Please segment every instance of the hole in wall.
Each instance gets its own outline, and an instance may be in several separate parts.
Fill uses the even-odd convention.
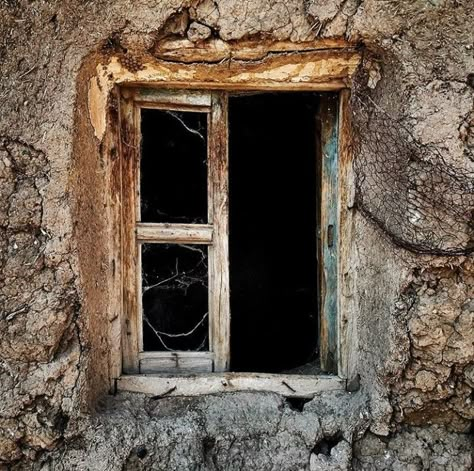
[[[330,456],[332,449],[339,443],[343,440],[342,432],[338,432],[331,436],[325,437],[316,444],[312,451],[313,454],[319,455],[321,454],[326,456]]]
[[[305,411],[304,410],[305,405],[313,399],[311,398],[310,398],[288,397],[285,398],[285,399],[290,408],[294,411],[301,412]]]
[[[141,445],[137,447],[135,451],[138,458],[142,459],[146,457],[148,453],[148,452],[147,448],[143,445]]]

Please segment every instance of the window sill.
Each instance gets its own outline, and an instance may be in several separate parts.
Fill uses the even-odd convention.
[[[196,396],[200,395],[242,391],[274,392],[289,397],[301,397],[310,398],[321,392],[339,390],[346,390],[346,379],[331,375],[320,375],[316,376],[304,375],[267,374],[257,373],[213,373],[211,374],[187,375],[163,374],[122,375],[116,382],[117,391],[137,392],[159,396]]]

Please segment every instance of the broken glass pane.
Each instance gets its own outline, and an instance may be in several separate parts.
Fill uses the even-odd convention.
[[[142,244],[141,248],[142,258],[142,296],[143,318],[143,335],[144,351],[209,351],[208,335],[209,331],[208,312],[208,247],[201,245],[147,244]]]
[[[142,135],[140,190],[141,221],[156,223],[207,223],[207,113],[197,112],[184,112],[150,109],[142,109],[141,131]]]

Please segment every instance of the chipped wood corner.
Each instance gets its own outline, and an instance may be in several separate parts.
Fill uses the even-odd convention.
[[[100,141],[103,139],[106,128],[106,114],[105,112],[107,96],[101,91],[100,80],[98,76],[94,76],[89,80],[88,89],[88,108],[90,121],[94,131],[95,137]]]

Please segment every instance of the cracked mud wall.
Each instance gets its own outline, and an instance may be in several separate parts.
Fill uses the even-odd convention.
[[[110,221],[109,160],[102,122],[92,124],[88,100],[90,80],[109,53],[121,54],[128,69],[140,68],[141,60],[156,52],[160,39],[171,34],[198,42],[218,38],[224,41],[250,40],[290,40],[298,43],[319,38],[344,38],[359,44],[365,60],[357,80],[366,80],[373,104],[389,111],[396,126],[403,122],[422,146],[434,146],[450,164],[465,168],[472,164],[473,140],[474,14],[469,1],[269,1],[208,1],[84,2],[67,1],[47,3],[7,0],[0,4],[0,265],[0,464],[23,469],[351,469],[468,469],[472,466],[473,370],[473,256],[438,257],[417,255],[400,248],[363,214],[354,208],[349,256],[342,289],[348,322],[348,338],[353,346],[349,360],[350,382],[358,392],[322,394],[299,410],[279,396],[258,393],[159,400],[124,394],[108,398],[109,329],[116,332],[115,317],[108,294],[114,267],[109,254],[114,228]]]
[[[474,413],[472,398],[474,353],[472,346],[473,308],[472,304],[474,283],[471,261],[466,261],[459,266],[432,266],[422,271],[416,270],[405,290],[403,300],[398,303],[399,311],[395,314],[399,321],[398,344],[405,355],[392,383],[391,394],[395,414],[394,419],[398,422],[408,422],[418,426],[428,422],[445,424],[449,429],[469,431]]]

